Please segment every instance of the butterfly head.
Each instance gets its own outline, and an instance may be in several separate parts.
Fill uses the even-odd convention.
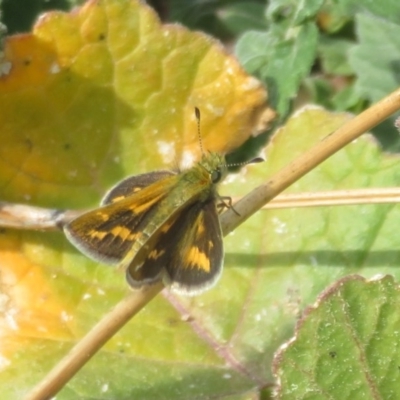
[[[212,184],[217,184],[223,180],[227,174],[228,171],[224,156],[220,154],[216,153],[209,153],[204,155],[200,161],[199,164],[204,170],[208,172],[210,180]]]

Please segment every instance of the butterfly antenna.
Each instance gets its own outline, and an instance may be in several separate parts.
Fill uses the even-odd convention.
[[[243,166],[251,164],[263,162],[265,160],[261,157],[256,157],[252,159],[244,162],[238,163],[227,164],[226,166],[229,167],[236,167]]]
[[[200,147],[203,156],[205,155],[203,145],[201,134],[200,124],[201,122],[201,114],[199,108],[195,107],[195,114],[197,122],[197,130]]]
[[[203,156],[205,155],[202,139],[200,126],[201,124],[201,115],[199,107],[195,107],[195,114],[197,122],[197,127],[199,143],[201,151]],[[256,157],[246,162],[227,164],[226,163],[226,167],[236,167],[262,162],[265,160],[261,157]]]

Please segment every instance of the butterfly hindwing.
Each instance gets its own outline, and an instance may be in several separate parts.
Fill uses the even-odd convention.
[[[187,223],[187,231],[183,231],[177,232],[179,243],[180,252],[176,252],[166,267],[167,273],[167,279],[171,285],[171,289],[177,292],[185,294],[195,294],[203,291],[211,287],[218,279],[222,271],[223,259],[224,254],[223,247],[222,233],[215,202],[212,198],[205,203],[203,203],[200,210],[191,223]],[[192,211],[194,215],[197,213],[196,206]]]
[[[218,278],[221,272],[223,260],[223,246],[221,230],[214,198],[211,198],[203,202],[197,202],[189,206],[179,214],[170,219],[138,253],[127,270],[127,280],[134,287],[139,287],[147,283],[163,278],[166,284],[170,285],[175,292],[186,294],[195,294],[211,287]]]

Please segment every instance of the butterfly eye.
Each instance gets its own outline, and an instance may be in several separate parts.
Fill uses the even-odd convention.
[[[216,183],[220,181],[222,177],[222,174],[220,169],[215,169],[217,170],[213,170],[211,174],[211,179],[213,183]]]

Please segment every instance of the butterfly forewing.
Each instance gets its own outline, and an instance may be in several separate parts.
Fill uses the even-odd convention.
[[[115,186],[115,192],[110,191],[106,197],[110,204],[88,212],[72,221],[64,227],[65,234],[72,243],[85,254],[94,260],[114,265],[120,262],[135,242],[140,239],[143,228],[155,213],[161,202],[168,194],[168,189],[173,187],[176,183],[177,176],[173,174],[154,182],[155,176],[152,172],[150,179],[154,179],[152,184],[138,191],[133,189],[139,187],[135,182],[135,177],[130,178],[131,190],[133,194],[121,199],[121,194]],[[143,183],[144,176],[140,175],[139,185]],[[112,202],[115,197],[120,197],[119,201]]]
[[[131,195],[156,182],[176,174],[170,171],[162,170],[164,171],[156,171],[152,172],[129,177],[119,182],[108,191],[101,201],[101,205],[105,205],[117,202],[122,200]]]

